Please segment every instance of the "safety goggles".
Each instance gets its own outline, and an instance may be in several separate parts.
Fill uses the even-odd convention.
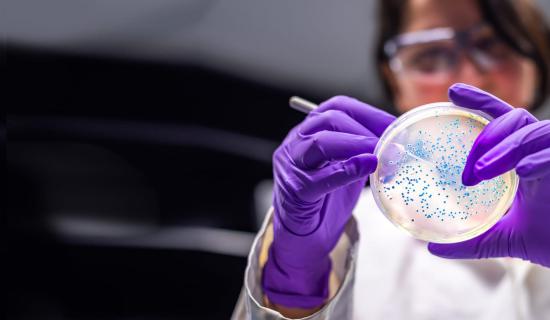
[[[464,56],[468,57],[473,64],[482,72],[490,71],[508,61],[514,54],[513,50],[496,35],[491,27],[484,23],[465,30],[458,31],[452,28],[437,28],[412,32],[401,34],[386,42],[384,48],[385,53],[389,59],[390,69],[396,73],[423,77],[430,80],[444,80],[456,71]]]

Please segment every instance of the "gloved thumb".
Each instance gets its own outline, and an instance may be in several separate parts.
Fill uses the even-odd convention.
[[[449,244],[431,243],[428,244],[428,250],[434,255],[445,258],[456,259],[480,259],[485,258],[508,257],[510,256],[510,245],[511,231],[506,221],[501,220],[486,232],[472,239],[461,242]]]

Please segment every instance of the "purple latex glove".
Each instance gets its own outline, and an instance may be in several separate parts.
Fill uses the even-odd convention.
[[[288,307],[313,308],[322,305],[328,295],[328,280],[331,269],[329,254],[339,239],[370,173],[376,169],[377,159],[372,153],[383,131],[396,117],[352,98],[340,96],[324,102],[301,123],[293,128],[273,156],[274,178],[273,204],[274,210],[273,224],[274,232],[274,240],[270,248],[268,260],[263,271],[262,287],[270,302]]]
[[[550,267],[550,120],[539,121],[525,109],[514,108],[497,98],[474,87],[462,84],[454,84],[449,91],[449,97],[455,104],[469,108],[480,110],[494,117],[477,138],[468,157],[462,176],[463,185],[474,185],[484,180],[493,178],[514,168],[520,177],[518,191],[509,212],[489,230],[476,238],[455,244],[438,244],[430,243],[428,247],[431,253],[445,258],[470,258],[515,257],[545,266]]]

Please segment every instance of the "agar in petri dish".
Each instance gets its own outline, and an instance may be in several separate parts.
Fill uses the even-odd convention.
[[[504,215],[512,203],[516,192],[519,180],[514,169],[490,180],[483,181],[475,186],[466,186],[462,184],[461,176],[468,155],[476,138],[492,118],[480,111],[463,108],[447,102],[439,102],[418,107],[402,115],[388,127],[381,137],[375,150],[378,161],[377,169],[370,178],[374,199],[381,210],[390,221],[416,238],[431,242],[442,243],[460,242],[474,237],[486,231]]]

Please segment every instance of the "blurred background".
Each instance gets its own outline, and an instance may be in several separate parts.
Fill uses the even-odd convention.
[[[6,114],[0,137],[6,153],[8,192],[2,202],[5,231],[2,236],[7,294],[4,308],[9,319],[229,319],[241,288],[248,251],[270,202],[271,154],[289,129],[304,117],[286,106],[290,95],[299,95],[318,103],[336,94],[346,94],[387,109],[375,71],[373,49],[376,20],[375,0],[351,0],[344,3],[326,0],[230,1],[200,0],[60,0],[40,1],[16,0],[6,2],[0,24],[4,40],[1,58],[9,99],[4,99]],[[550,1],[538,0],[546,14],[550,18]]]

